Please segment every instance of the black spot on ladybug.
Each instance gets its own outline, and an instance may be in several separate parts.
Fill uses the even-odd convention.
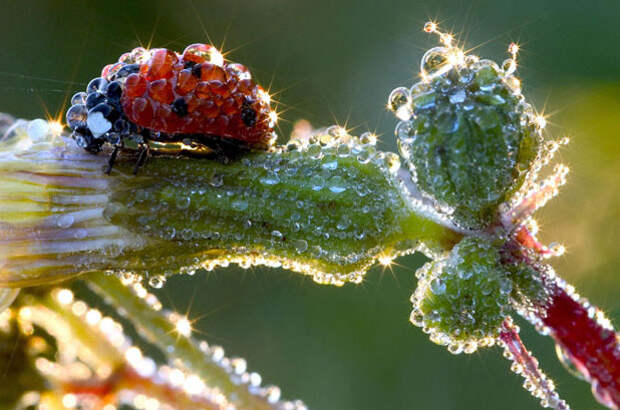
[[[192,66],[192,75],[197,78],[201,78],[202,66],[201,64],[195,64],[193,65]]]
[[[184,63],[184,67],[185,69],[190,68],[196,65],[197,63],[194,61],[185,61]]]
[[[256,123],[256,119],[257,115],[256,111],[252,108],[251,107],[251,101],[250,101],[246,99],[243,103],[242,105],[242,109],[241,116],[242,120],[246,126],[251,127]]]
[[[177,98],[173,103],[171,108],[174,113],[178,115],[176,116],[182,117],[186,116],[188,113],[188,106],[186,101],[182,98]]]

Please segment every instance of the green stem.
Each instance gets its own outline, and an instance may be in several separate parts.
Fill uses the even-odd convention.
[[[150,159],[137,176],[133,176],[134,159],[120,158],[111,175],[104,175],[99,168],[106,161],[103,156],[85,158],[81,152],[67,152],[73,142],[67,142],[53,166],[40,167],[28,156],[12,158],[4,176],[0,160],[0,175],[17,185],[4,193],[0,188],[0,207],[13,205],[14,192],[28,191],[18,206],[33,205],[41,216],[24,221],[0,217],[0,256],[8,259],[0,272],[0,286],[15,287],[44,283],[87,272],[127,271],[144,276],[169,275],[189,270],[237,263],[244,267],[255,265],[279,266],[311,276],[318,282],[338,285],[360,281],[371,266],[378,261],[385,263],[400,255],[419,250],[431,254],[450,249],[462,236],[447,224],[429,215],[408,191],[398,174],[400,164],[396,154],[377,151],[373,143],[349,136],[319,138],[307,144],[299,144],[293,149],[246,154],[225,164],[211,159],[159,156]]]
[[[177,331],[175,325],[162,313],[151,308],[144,300],[137,296],[114,275],[94,274],[89,277],[87,283],[89,287],[126,316],[130,320],[142,337],[160,348],[165,354],[174,356],[174,360],[179,360],[185,368],[199,376],[210,388],[218,388],[237,408],[253,410],[265,410],[273,408],[264,398],[249,392],[246,385],[234,383],[231,379],[231,375],[208,355],[201,351],[197,343],[193,338],[180,335]]]
[[[36,316],[34,321],[63,343],[77,344],[80,348],[80,354],[86,358],[89,363],[93,364],[93,368],[97,365],[102,364],[114,369],[123,365],[124,359],[121,353],[111,345],[103,340],[101,334],[85,323],[83,318],[78,317],[57,301],[52,294],[48,293],[43,296],[26,295],[23,300],[24,304],[39,308],[45,309],[46,315]]]
[[[357,282],[377,260],[390,260],[400,255],[422,249],[429,252],[448,250],[460,237],[459,233],[426,217],[414,206],[411,198],[398,178],[392,161],[398,161],[392,153],[377,153],[372,146],[359,146],[358,156],[338,154],[338,149],[321,147],[314,150],[252,154],[226,165],[212,161],[158,158],[150,162],[142,177],[129,181],[130,188],[116,190],[108,207],[110,221],[135,234],[149,237],[152,245],[122,257],[127,270],[153,275],[174,273],[183,267],[212,267],[233,262],[246,266],[257,264],[280,264],[291,270],[311,275],[320,283],[341,284],[350,281]]]

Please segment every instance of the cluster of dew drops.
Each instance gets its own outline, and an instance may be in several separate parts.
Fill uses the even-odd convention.
[[[334,221],[332,216],[314,210],[305,216],[303,210],[310,206],[305,198],[288,186],[303,182],[310,191],[325,192],[331,196],[354,195],[362,201],[361,213],[371,215],[383,212],[387,209],[402,209],[406,203],[396,190],[381,190],[379,194],[373,195],[371,181],[355,184],[350,181],[365,181],[357,168],[342,165],[352,159],[362,164],[374,166],[387,181],[399,182],[396,175],[401,165],[397,154],[376,150],[377,137],[369,132],[355,137],[339,126],[332,126],[325,129],[317,130],[306,136],[297,136],[267,155],[245,157],[241,159],[244,166],[253,170],[251,176],[236,173],[233,180],[225,175],[226,169],[219,170],[212,175],[210,184],[215,195],[223,195],[235,211],[243,211],[244,219],[241,229],[230,229],[230,222],[194,201],[201,198],[192,196],[176,196],[169,205],[189,213],[189,219],[198,220],[206,216],[215,220],[207,227],[192,226],[178,231],[171,228],[165,218],[144,222],[153,233],[169,240],[200,243],[204,240],[224,246],[235,243],[255,247],[260,244],[265,251],[243,252],[237,247],[222,258],[191,261],[181,271],[193,273],[198,269],[210,270],[235,263],[244,268],[260,265],[289,269],[309,275],[318,283],[341,285],[347,282],[360,283],[368,266],[362,266],[358,271],[346,273],[326,272],[294,258],[283,256],[289,251],[294,255],[303,255],[344,265],[377,258],[375,248],[347,254],[321,246],[321,241],[332,239],[357,240],[387,237],[394,228],[393,224],[380,220],[370,227],[357,226],[348,214]],[[253,229],[270,212],[273,219],[290,221],[290,232],[298,237],[283,240],[285,233],[275,228],[266,236],[258,236]],[[149,269],[149,285],[160,289],[171,272],[159,272],[155,269]],[[249,198],[254,193],[238,186],[244,187],[243,178],[249,178],[249,184],[256,183],[265,187],[264,196]],[[142,207],[147,206],[152,197],[137,192],[134,205]],[[193,180],[187,180],[187,191],[194,189]],[[247,206],[252,202],[258,202],[258,206]],[[277,206],[283,202],[294,206]],[[388,255],[390,260],[399,255]],[[278,249],[286,251],[279,255]]]
[[[521,81],[515,74],[517,67],[517,58],[520,48],[517,43],[510,43],[508,50],[509,56],[499,67],[493,60],[481,59],[477,55],[467,54],[460,48],[454,45],[454,38],[452,34],[439,31],[436,22],[427,22],[424,26],[424,31],[438,35],[443,46],[431,48],[422,57],[420,67],[421,80],[409,88],[403,87],[395,88],[388,97],[387,109],[394,112],[399,121],[395,129],[399,150],[405,162],[409,164],[412,180],[417,183],[416,169],[412,164],[411,157],[412,153],[411,146],[415,141],[411,136],[411,120],[414,116],[414,107],[427,108],[433,104],[434,100],[428,98],[424,91],[433,79],[457,68],[459,81],[466,83],[472,79],[470,67],[477,66],[488,66],[500,75],[502,81],[519,101],[517,109],[523,114],[521,121],[534,124],[538,133],[542,133],[547,124],[546,116],[536,112],[532,106],[526,102],[521,89]],[[539,173],[544,166],[548,165],[560,147],[569,143],[569,138],[565,136],[557,139],[546,139],[537,159],[532,166],[521,189],[514,193],[508,202],[500,205],[500,212],[505,218],[504,224],[508,231],[521,224],[537,224],[531,217],[534,212],[543,206],[558,193],[558,189],[566,182],[568,167],[563,164],[556,164],[552,173],[546,180],[537,181]],[[467,95],[462,88],[458,87],[449,97],[450,104],[461,105],[464,110],[469,110]],[[564,248],[559,244],[544,256],[560,256]],[[441,203],[435,205],[443,215],[450,215],[453,210]]]
[[[198,403],[203,402],[220,409],[235,409],[234,403],[216,387],[212,387],[198,375],[190,372],[174,364],[158,365],[155,360],[145,355],[140,348],[132,342],[123,329],[123,325],[113,318],[105,315],[99,309],[91,307],[84,301],[76,298],[72,290],[65,288],[55,288],[51,293],[54,302],[58,304],[62,313],[77,318],[95,334],[101,336],[100,343],[107,344],[119,354],[130,369],[141,377],[154,383],[190,397]],[[36,325],[44,328],[54,336],[62,353],[57,362],[41,357],[36,359],[35,366],[41,374],[53,380],[79,380],[84,378],[84,363],[99,377],[110,377],[112,370],[98,359],[90,363],[88,356],[81,356],[76,348],[70,332],[64,332],[54,313],[35,304],[7,310],[0,314],[0,332],[11,317],[16,317],[22,329],[26,331]],[[263,386],[260,373],[249,371],[246,360],[239,357],[227,358],[222,346],[210,345],[202,339],[196,342],[199,350],[205,355],[205,360],[222,368],[229,376],[231,381],[249,393],[263,399],[277,410],[308,410],[301,400],[289,401],[281,400],[281,391],[276,385]],[[137,275],[126,274],[120,279],[133,293],[155,311],[161,312],[173,325],[179,337],[192,338],[192,328],[190,320],[186,316],[165,309],[157,297],[146,289]],[[129,384],[116,397],[117,405],[129,405],[138,409],[151,410],[173,410],[170,405],[138,390],[134,391]],[[62,395],[62,402],[65,408],[92,408],[99,398],[69,392]],[[35,393],[23,397],[21,402],[23,406],[34,405],[41,399]]]

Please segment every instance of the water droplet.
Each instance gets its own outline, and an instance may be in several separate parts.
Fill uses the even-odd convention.
[[[427,76],[432,76],[436,74],[445,67],[448,63],[448,57],[449,49],[442,47],[435,47],[427,51],[422,58],[421,65],[421,72]]]
[[[341,193],[345,191],[347,189],[344,181],[342,177],[337,175],[330,178],[327,185],[329,190],[334,193]]]
[[[437,115],[435,123],[438,130],[442,133],[453,133],[457,131],[459,127],[459,116],[455,115],[452,111],[444,111]]]
[[[252,387],[259,387],[262,382],[262,378],[259,373],[253,372],[250,375],[249,382]]]
[[[330,170],[331,171],[337,169],[338,165],[338,161],[336,160],[332,160],[334,161],[329,161],[322,164],[321,167],[326,170]]]
[[[403,121],[407,121],[411,118],[412,112],[411,114],[410,104],[411,100],[409,90],[404,87],[400,87],[393,90],[390,94],[388,98],[388,109],[394,112],[397,118]]]
[[[313,176],[310,180],[310,182],[311,186],[314,191],[318,191],[322,189],[325,185],[325,183],[324,178],[317,174]]]
[[[452,104],[455,104],[464,102],[466,98],[466,94],[464,89],[461,88],[457,88],[451,95],[450,93],[449,99]]]
[[[280,389],[276,386],[270,386],[266,388],[265,393],[265,398],[267,399],[268,403],[273,404],[277,403],[280,399],[281,395],[281,393]]]
[[[424,324],[424,317],[422,313],[416,310],[413,310],[410,315],[410,320],[415,326],[422,327]]]
[[[78,92],[72,96],[71,101],[70,100],[71,105],[86,104],[87,93],[83,92]]]
[[[452,343],[448,345],[448,351],[453,354],[460,354],[462,351],[462,345],[459,343]]]
[[[316,159],[320,159],[323,155],[321,146],[318,144],[311,144],[307,147],[307,151],[311,158]]]
[[[219,362],[224,358],[225,354],[225,353],[224,349],[220,346],[213,346],[211,349],[212,357],[215,362]]]
[[[293,241],[293,245],[298,253],[300,253],[300,254],[304,252],[308,249],[308,242],[302,239],[298,239],[300,240],[295,240]]]
[[[432,91],[412,95],[412,103],[415,110],[422,110],[432,108],[435,106],[436,100],[436,94]]]
[[[570,373],[577,378],[581,380],[585,380],[585,376],[578,370],[570,358],[570,354],[562,347],[558,344],[555,345],[555,350],[559,360],[568,371]]]
[[[183,229],[180,233],[181,238],[184,240],[188,241],[192,240],[194,236],[194,232],[191,229],[187,228],[185,229]]]
[[[372,146],[376,145],[377,139],[376,135],[370,132],[366,132],[362,134],[361,135],[359,139],[361,144],[368,145],[372,145]]]
[[[338,223],[335,227],[339,230],[344,230],[348,228],[351,224],[351,219],[346,216],[344,216]]]
[[[343,144],[339,144],[337,148],[337,155],[340,157],[344,157],[342,158],[349,156],[351,152],[351,147],[350,149],[349,145],[342,143]]]
[[[441,279],[437,278],[436,278],[431,281],[430,286],[431,292],[436,295],[440,295],[446,292],[446,284]]]
[[[507,278],[505,278],[500,280],[499,285],[500,293],[504,295],[509,295],[512,291],[512,281]]]
[[[191,201],[191,200],[189,196],[177,196],[175,199],[175,204],[177,208],[177,209],[182,210],[188,209]]]
[[[49,131],[49,126],[48,122],[42,119],[36,119],[29,122],[27,128],[27,133],[30,138],[34,141],[40,140],[46,136]]]
[[[488,130],[497,126],[500,124],[500,119],[497,112],[493,109],[489,108],[489,109],[482,110],[474,117],[477,124],[484,130]]]
[[[165,283],[166,279],[165,277],[161,275],[156,275],[158,276],[153,276],[149,278],[148,283],[150,287],[157,289],[161,289]]]
[[[62,229],[66,229],[72,226],[74,222],[74,218],[73,215],[67,214],[66,214],[59,216],[56,222],[57,226]]]
[[[400,168],[400,160],[397,154],[391,152],[386,154],[386,164],[388,167],[389,172],[393,174],[397,172]]]
[[[236,200],[232,202],[231,205],[233,209],[239,211],[243,211],[247,209],[248,207],[248,202],[246,201],[240,200]]]
[[[511,76],[504,78],[504,80],[505,84],[509,87],[514,94],[519,94],[521,91],[521,84],[519,79],[513,76]]]
[[[364,150],[357,155],[357,159],[361,164],[365,164],[369,162],[371,158],[370,159],[370,155],[368,151]]]
[[[279,178],[277,174],[273,172],[270,172],[259,180],[261,184],[270,186],[278,184],[280,182]]]
[[[516,62],[511,58],[505,60],[502,64],[502,71],[503,69],[505,75],[509,75],[513,74],[516,70]]]
[[[244,358],[232,358],[231,361],[232,368],[234,373],[238,375],[241,375],[246,372],[247,368],[247,364]]]
[[[217,174],[217,173],[213,175],[209,181],[209,184],[214,187],[221,187],[223,184],[223,175],[221,174]]]
[[[176,229],[172,226],[165,226],[163,229],[162,235],[164,239],[168,239],[169,240],[174,239],[174,238],[176,235]]]

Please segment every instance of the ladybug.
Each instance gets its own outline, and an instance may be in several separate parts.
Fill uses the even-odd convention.
[[[215,47],[207,44],[191,44],[180,54],[164,48],[150,49],[139,47],[122,55],[116,63],[105,66],[100,76],[90,81],[85,91],[74,95],[66,115],[67,123],[77,144],[90,153],[99,153],[106,144],[113,147],[106,172],[110,172],[118,152],[129,140],[138,145],[140,154],[135,171],[141,166],[150,148],[149,142],[167,143],[182,143],[193,148],[208,148],[208,152],[222,154],[225,158],[249,149],[268,150],[273,146],[276,136],[273,130],[277,117],[270,107],[270,98],[267,92],[252,80],[249,70],[241,64],[227,62]]]

